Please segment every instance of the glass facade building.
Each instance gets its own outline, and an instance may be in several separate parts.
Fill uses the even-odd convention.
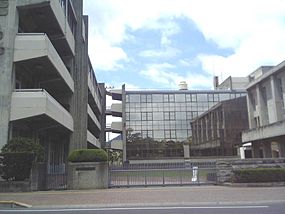
[[[205,90],[201,91],[183,90],[176,90],[168,91],[164,90],[162,91],[126,91],[125,113],[126,123],[126,130],[131,130],[132,134],[135,134],[142,139],[150,139],[154,142],[166,143],[170,141],[173,142],[180,143],[182,149],[183,142],[188,142],[188,138],[192,136],[191,124],[190,121],[208,110],[220,101],[231,99],[246,95],[245,90],[236,90],[232,91],[228,90]],[[146,152],[140,143],[140,147],[131,146],[127,141],[127,156],[133,156],[134,155],[139,158],[156,158],[144,153],[152,153],[155,157],[159,154],[151,151]],[[181,152],[170,153],[161,151],[161,157],[167,158],[170,157],[181,157]],[[140,148],[133,155],[131,149]],[[151,150],[149,144],[146,149]]]

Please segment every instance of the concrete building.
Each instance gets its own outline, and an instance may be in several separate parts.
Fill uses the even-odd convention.
[[[243,90],[247,88],[245,87],[249,84],[250,78],[249,76],[245,77],[234,77],[230,76],[222,82],[220,84],[217,76],[215,76],[214,79],[214,89],[217,90],[221,89],[222,90]]]
[[[191,121],[192,133],[192,142],[190,146],[191,157],[196,156],[237,156],[239,152],[239,148],[242,144],[241,135],[242,131],[248,129],[248,123],[247,110],[246,97],[244,96],[239,98],[223,101],[222,101],[199,116]]]
[[[208,110],[219,102],[226,100],[232,99],[246,95],[246,90],[186,90],[183,84],[183,90],[138,90],[132,91],[124,90],[111,90],[110,92],[114,98],[122,101],[122,122],[115,122],[111,125],[113,130],[117,130],[122,134],[121,141],[123,148],[124,160],[145,159],[185,158],[189,158],[189,139],[192,135],[191,125],[190,121]]]
[[[249,130],[242,132],[242,139],[243,143],[251,142],[252,144],[253,158],[285,157],[285,99],[284,101],[285,95],[285,61],[284,61],[276,66],[262,66],[250,75],[250,79],[251,81],[247,87],[248,96],[247,97],[249,125]]]
[[[83,15],[83,0],[1,0],[0,5],[0,70],[1,75],[0,82],[0,148],[10,139],[19,136],[33,138],[45,147],[46,187],[55,182],[57,175],[66,176],[66,170],[67,156],[70,151],[81,148],[100,148],[105,139],[105,89],[104,84],[98,84],[88,56],[88,17]]]

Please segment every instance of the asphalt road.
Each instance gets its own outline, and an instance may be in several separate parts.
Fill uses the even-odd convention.
[[[25,213],[39,214],[48,213],[54,213],[75,214],[73,213],[79,214],[83,213],[90,214],[96,213],[97,214],[174,214],[222,214],[269,214],[284,214],[285,207],[285,203],[274,203],[276,204],[253,205],[230,205],[202,206],[198,206],[176,207],[141,207],[119,208],[98,208],[86,207],[67,209],[69,208],[64,208],[56,209],[57,208],[46,209],[0,209],[0,213],[14,214]]]

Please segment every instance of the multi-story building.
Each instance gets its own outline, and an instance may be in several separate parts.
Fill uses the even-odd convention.
[[[247,95],[245,90],[188,90],[183,84],[182,90],[137,90],[133,91],[123,90],[119,92],[113,90],[112,94],[119,94],[122,101],[122,122],[116,122],[117,128],[122,134],[122,140],[124,155],[124,160],[138,159],[177,158],[189,157],[189,139],[192,135],[191,125],[190,121],[203,113],[219,102]]]
[[[191,121],[192,133],[192,141],[190,145],[191,157],[196,156],[238,156],[239,147],[242,145],[241,136],[242,131],[248,129],[248,121],[247,110],[246,97],[244,96],[239,98],[223,101],[222,101],[199,116]]]
[[[242,90],[246,89],[247,84],[248,85],[250,78],[249,76],[245,77],[234,77],[230,76],[223,81],[224,82],[219,83],[218,78],[216,75],[214,78],[214,89],[229,90]]]
[[[65,175],[66,158],[69,152],[75,149],[101,147],[101,143],[105,141],[105,91],[104,84],[98,84],[88,57],[88,17],[83,15],[83,0],[2,0],[0,7],[0,68],[1,72],[0,85],[0,113],[1,117],[0,124],[0,148],[10,139],[18,136],[32,138],[44,146],[45,150],[46,176],[46,186],[54,180],[48,176]]]
[[[247,97],[249,124],[249,130],[243,132],[242,137],[242,141],[245,143],[251,142],[252,144],[253,158],[285,157],[285,90],[284,92],[285,85],[285,61],[276,66],[262,66],[250,75],[251,82],[249,84],[247,88],[248,95]]]

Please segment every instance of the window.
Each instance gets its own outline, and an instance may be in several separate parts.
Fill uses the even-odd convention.
[[[163,101],[165,102],[169,102],[168,94],[164,94],[163,97]]]
[[[159,130],[155,130],[154,132],[153,130],[154,138],[157,139],[163,139],[164,137],[164,131]]]
[[[175,94],[175,101],[178,102],[185,102],[185,94]]]
[[[220,101],[222,101],[230,99],[230,98],[229,94],[225,93],[224,94],[220,94],[219,97],[220,97]]]
[[[169,120],[170,119],[169,114],[169,112],[164,112],[164,120]]]
[[[175,112],[169,112],[169,116],[170,120],[175,120]]]
[[[174,94],[169,94],[169,102],[175,102]]]
[[[146,121],[147,119],[147,113],[145,112],[140,113],[142,114],[141,119],[142,117],[142,121]]]
[[[263,101],[266,107],[267,105],[267,92],[266,87],[262,87],[261,90],[261,94]]]
[[[140,102],[140,95],[138,94],[130,94],[129,97],[130,102],[133,102],[131,103],[136,102]]]
[[[214,95],[212,94],[208,94],[208,100],[209,102],[213,102],[214,100]]]
[[[219,94],[214,94],[214,102],[219,102]]]
[[[191,98],[192,96],[192,102],[197,102],[197,94],[192,94]]]
[[[131,111],[130,116],[130,120],[133,120],[131,121],[136,120],[141,120],[141,114],[139,113],[132,113]]]
[[[126,120],[130,120],[130,113],[127,112],[126,115]]]
[[[152,97],[152,99],[154,103],[163,102],[163,98],[162,94],[153,94]]]
[[[176,112],[176,120],[186,120],[186,112]]]
[[[86,29],[85,24],[83,18],[82,20],[82,34],[83,40],[85,43],[86,37],[86,32],[85,34]]]
[[[148,121],[153,120],[153,117],[152,112],[147,112],[147,120],[150,120]]]
[[[152,95],[147,95],[147,102],[150,103],[152,102]]]
[[[198,94],[197,97],[197,101],[200,102],[207,102],[207,94]]]
[[[142,94],[141,97],[141,101],[142,103],[146,103],[147,101],[147,96],[144,94]]]
[[[171,138],[170,131],[171,130],[165,130],[165,137],[166,139],[170,139]]]
[[[72,33],[74,34],[72,35],[75,35],[76,29],[76,21],[75,14],[72,12],[74,12],[70,1],[68,1],[67,19]]]
[[[277,78],[277,90],[282,101],[284,101],[283,89],[282,80],[281,78]],[[284,106],[284,102],[282,102],[283,104]]]
[[[163,113],[161,112],[153,112],[153,120],[163,120]]]
[[[191,102],[191,95],[190,94],[186,94],[186,102]]]
[[[260,127],[260,121],[258,116],[256,117],[254,117],[254,128],[256,128]]]

